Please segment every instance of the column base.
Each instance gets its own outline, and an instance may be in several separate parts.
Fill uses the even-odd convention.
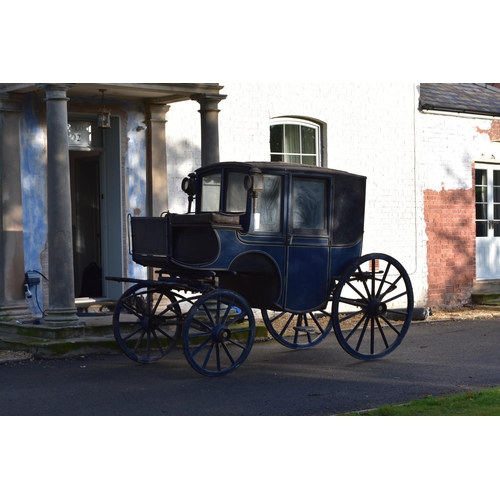
[[[12,321],[24,319],[32,319],[32,313],[27,305],[24,300],[20,301],[12,302],[7,302],[0,304],[0,321]]]
[[[76,308],[59,308],[57,309],[47,310],[43,321],[44,325],[51,327],[85,327],[85,322],[80,319],[76,314]]]

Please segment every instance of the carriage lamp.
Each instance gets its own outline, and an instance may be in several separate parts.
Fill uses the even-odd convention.
[[[262,173],[260,169],[254,167],[251,169],[250,174],[245,176],[244,182],[245,188],[250,194],[253,199],[253,217],[254,229],[257,230],[260,228],[260,214],[257,207],[258,201],[258,196],[259,192],[263,191],[264,187],[264,181]]]
[[[251,192],[252,197],[257,198],[259,192],[263,191],[264,187],[263,175],[260,169],[254,167],[251,169],[250,174],[246,176],[244,181],[246,190]]]
[[[98,127],[101,128],[111,128],[110,120],[110,116],[111,114],[110,110],[105,108],[104,103],[104,94],[106,91],[106,89],[99,89],[99,90],[102,94],[102,106],[100,110],[99,109],[98,120]]]
[[[182,189],[188,196],[188,203],[189,201],[188,209],[188,213],[192,212],[191,211],[191,206],[195,196],[196,192],[196,174],[191,173],[186,177],[184,178],[181,184]]]

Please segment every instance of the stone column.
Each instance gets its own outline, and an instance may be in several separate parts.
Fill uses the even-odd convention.
[[[80,326],[84,324],[76,315],[73,267],[72,227],[71,222],[71,198],[68,143],[67,90],[73,84],[37,84],[38,87],[44,89],[46,94],[47,124],[47,190],[49,277],[49,302],[44,323],[50,326]]]
[[[167,166],[166,140],[165,125],[167,121],[165,117],[171,106],[160,104],[148,104],[146,112],[147,135],[148,139],[147,144],[147,215],[159,217],[162,212],[168,211],[168,189]]]
[[[219,111],[218,106],[219,102],[227,97],[226,95],[216,94],[194,94],[190,99],[195,100],[200,104],[201,124],[201,162],[202,166],[218,162],[219,160],[219,142],[218,115]]]
[[[24,246],[22,200],[21,171],[20,117],[22,97],[13,95],[0,95],[0,242],[0,320],[18,319],[32,317],[24,295]]]

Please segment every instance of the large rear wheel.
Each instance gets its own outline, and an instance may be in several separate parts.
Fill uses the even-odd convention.
[[[404,268],[396,259],[384,254],[370,254],[361,257],[348,267],[336,284],[333,295],[332,319],[336,336],[343,349],[354,357],[365,360],[381,358],[394,350],[402,341],[411,323],[413,308],[413,292],[410,279]]]

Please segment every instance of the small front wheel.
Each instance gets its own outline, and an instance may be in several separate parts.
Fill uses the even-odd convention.
[[[411,280],[403,267],[396,259],[384,254],[369,254],[358,259],[347,268],[336,284],[333,296],[332,319],[336,336],[343,349],[354,357],[365,360],[381,358],[394,350],[402,341],[411,323],[414,304]]]
[[[167,287],[158,285],[154,287],[137,284],[128,289],[119,299],[113,315],[113,332],[116,340],[122,351],[133,361],[144,363],[154,362],[166,356],[175,346],[180,336],[182,329],[182,314],[179,304],[183,299]]]
[[[244,298],[230,290],[215,290],[204,295],[193,305],[187,315],[184,327],[183,342],[185,356],[190,365],[201,374],[209,376],[217,376],[224,375],[233,371],[242,364],[249,354],[255,338],[255,322],[253,312]]]

